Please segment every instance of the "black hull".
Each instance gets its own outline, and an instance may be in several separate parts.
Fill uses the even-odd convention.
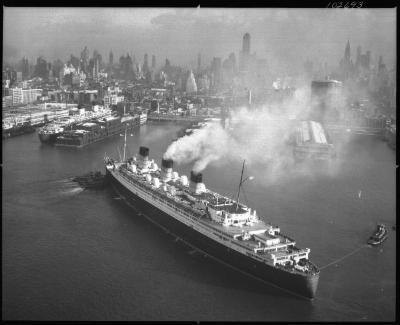
[[[255,260],[242,254],[228,248],[180,222],[134,194],[126,188],[107,171],[108,180],[114,189],[122,198],[128,204],[135,207],[142,212],[154,223],[160,226],[182,240],[199,249],[214,258],[236,269],[271,285],[273,285],[297,295],[311,299],[315,296],[319,278],[319,274],[313,275],[307,275],[286,271]]]
[[[35,132],[35,128],[31,126],[25,126],[23,127],[18,127],[5,131],[3,130],[2,134],[2,138],[4,139],[21,135]]]
[[[41,142],[43,143],[54,144],[56,141],[58,135],[60,135],[60,133],[48,134],[43,134],[39,133],[38,135]]]
[[[56,138],[55,145],[58,146],[81,148],[91,144],[97,142],[101,141],[113,136],[121,134],[121,132],[125,132],[125,127],[125,123],[121,123],[121,124],[118,129],[111,131],[106,130],[108,131],[107,132],[103,134],[99,134],[94,137],[90,138],[82,138],[78,140],[80,141],[75,142],[67,141],[67,143],[63,140],[59,138]],[[135,122],[128,127],[126,129],[128,131],[132,131],[138,127],[140,126],[139,122]],[[62,136],[63,134],[64,133],[59,134]]]

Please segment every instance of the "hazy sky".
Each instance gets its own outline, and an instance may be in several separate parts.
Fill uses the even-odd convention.
[[[137,8],[5,8],[3,35],[5,59],[19,59],[24,55],[31,59],[43,54],[45,59],[52,60],[58,57],[65,61],[71,53],[77,56],[86,44],[92,54],[96,48],[107,61],[110,48],[114,53],[114,60],[118,60],[119,56],[128,52],[132,53],[142,62],[144,53],[156,54],[158,66],[168,57],[172,64],[195,64],[198,52],[202,52],[203,62],[207,64],[213,56],[227,57],[233,51],[237,57],[241,47],[243,34],[248,31],[251,35],[251,52],[256,52],[258,57],[267,59],[269,64],[302,64],[307,57],[331,64],[336,64],[343,55],[345,44],[349,38],[354,60],[357,45],[362,45],[362,51],[371,50],[373,59],[382,54],[389,68],[395,63],[396,39],[396,9],[231,9]]]

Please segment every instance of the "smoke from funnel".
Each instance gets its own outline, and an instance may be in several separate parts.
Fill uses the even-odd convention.
[[[310,93],[309,89],[297,89],[291,98],[278,104],[270,103],[256,111],[250,111],[244,108],[232,113],[233,130],[225,129],[218,123],[212,123],[200,129],[196,129],[191,135],[187,135],[172,143],[164,154],[164,159],[172,159],[177,163],[194,163],[193,171],[198,173],[204,170],[210,163],[227,164],[234,162],[242,162],[244,158],[248,164],[258,164],[262,167],[263,175],[258,175],[257,178],[263,178],[265,183],[278,180],[283,177],[290,178],[300,170],[306,175],[311,175],[315,173],[314,167],[306,161],[300,165],[294,161],[293,148],[289,141],[298,121],[291,119],[279,117],[269,112],[276,110],[285,112],[285,116],[306,116],[309,109]]]

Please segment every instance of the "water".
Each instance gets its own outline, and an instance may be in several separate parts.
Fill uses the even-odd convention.
[[[117,148],[124,139],[117,136],[81,149],[58,148],[40,144],[37,134],[29,134],[3,141],[3,244],[2,303],[4,320],[204,320],[235,321],[393,321],[395,317],[396,232],[390,229],[395,222],[395,153],[377,138],[363,136],[354,137],[339,158],[340,166],[333,175],[324,172],[285,178],[273,184],[265,184],[258,178],[246,184],[242,199],[296,240],[298,246],[311,248],[311,260],[322,267],[350,253],[355,253],[322,270],[316,300],[307,301],[261,284],[192,251],[123,205],[109,189],[101,191],[84,190],[71,181],[72,177],[96,170],[103,170],[102,160],[105,153],[118,158]],[[128,154],[138,151],[138,145],[149,145],[151,156],[159,162],[164,151],[181,126],[175,124],[148,124],[128,137]],[[203,178],[207,186],[222,193],[234,193],[239,179],[241,164],[229,162],[210,166],[204,171]],[[362,247],[378,222],[384,222],[389,227],[389,239],[377,248]],[[263,166],[248,166],[247,174],[258,175]],[[191,166],[176,166],[179,172],[188,174]]]

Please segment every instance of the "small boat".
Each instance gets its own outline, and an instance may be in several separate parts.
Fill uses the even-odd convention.
[[[373,235],[368,239],[367,243],[370,245],[375,246],[380,244],[387,239],[388,236],[386,227],[382,224],[379,224],[378,223],[377,228]]]
[[[97,171],[95,172],[91,172],[87,174],[82,176],[78,176],[73,178],[73,181],[78,183],[80,185],[85,188],[101,188],[105,186],[106,182],[105,175],[101,174],[101,172]]]

